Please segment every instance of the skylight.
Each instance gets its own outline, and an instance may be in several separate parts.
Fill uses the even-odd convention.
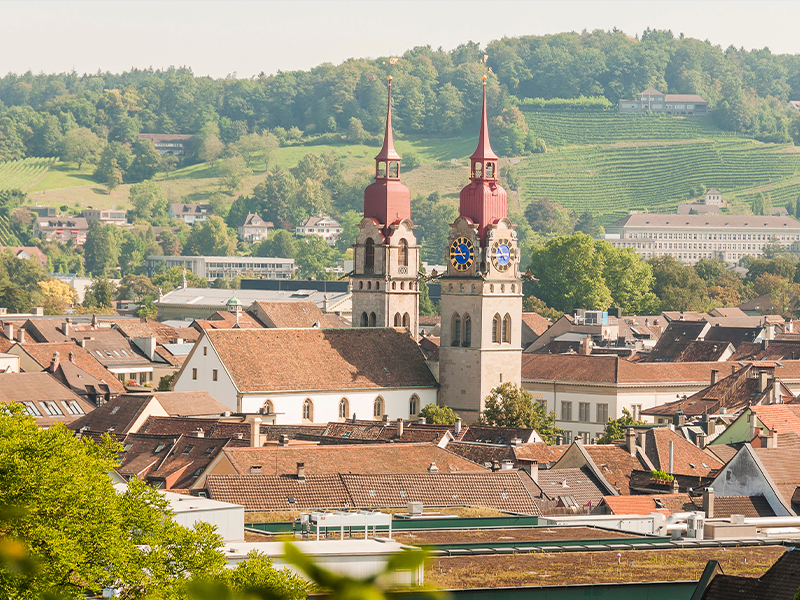
[[[191,452],[194,449],[195,445],[187,445],[184,449],[182,453],[183,454],[187,454]]]

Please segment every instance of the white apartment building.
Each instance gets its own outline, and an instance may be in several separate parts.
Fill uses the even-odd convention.
[[[146,271],[150,278],[162,268],[184,267],[196,275],[211,280],[218,278],[224,278],[229,279],[236,276],[248,276],[272,279],[290,279],[295,269],[295,259],[257,257],[193,256],[151,256],[146,258],[144,262]]]
[[[790,217],[770,216],[702,214],[698,215],[654,214],[631,214],[626,217],[608,225],[604,239],[616,247],[629,247],[634,249],[645,259],[669,255],[686,264],[693,264],[702,259],[718,258],[727,263],[735,263],[745,256],[760,257],[765,246],[774,238],[788,251],[800,254],[800,222]]]
[[[296,236],[316,235],[322,237],[330,245],[335,245],[336,241],[343,230],[339,222],[327,216],[320,215],[307,218],[296,227]]]

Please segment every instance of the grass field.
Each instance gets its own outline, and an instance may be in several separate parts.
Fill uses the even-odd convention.
[[[34,184],[45,175],[55,162],[55,158],[27,158],[21,160],[11,161],[0,163],[0,190],[10,190],[15,189],[26,190]]]

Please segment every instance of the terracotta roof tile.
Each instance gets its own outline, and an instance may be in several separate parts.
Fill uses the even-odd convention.
[[[701,597],[702,600],[729,600],[733,598],[745,598],[749,600],[790,600],[794,598],[800,585],[800,551],[790,548],[759,578],[751,578],[719,574],[715,576]]]
[[[45,428],[57,423],[69,424],[82,415],[73,413],[76,409],[70,410],[70,405],[64,403],[75,403],[83,413],[89,414],[95,409],[92,405],[66,387],[46,372],[34,373],[6,373],[0,374],[0,403],[23,403],[29,407],[28,411],[34,418],[39,427]],[[61,413],[53,415],[52,411]]]
[[[603,498],[605,490],[588,467],[540,470],[538,471],[538,484],[542,491],[549,498],[554,500],[565,496],[572,496],[580,507],[586,507],[590,502],[592,508],[599,505]]]
[[[633,470],[642,468],[642,464],[639,459],[631,455],[626,449],[616,445],[587,445],[583,447],[598,468],[599,472],[606,480],[610,484],[618,489],[621,495],[630,495],[629,481]]]
[[[653,512],[657,512],[668,515],[674,512],[692,512],[698,509],[688,494],[678,494],[637,495],[627,496],[605,496],[604,501],[613,515],[647,515]]]
[[[522,312],[522,321],[530,328],[533,333],[540,336],[554,323],[551,320],[534,312]]]
[[[712,457],[677,433],[666,427],[658,427],[647,430],[645,437],[645,453],[657,470],[669,471],[669,453],[670,441],[673,446],[673,467],[672,474],[694,475],[701,476],[710,476],[723,467],[722,463]]]
[[[777,516],[768,501],[761,494],[756,496],[716,496],[714,500],[714,509],[713,514],[714,518],[728,518],[734,514],[739,514],[749,518],[766,517],[770,517]],[[702,499],[699,499],[699,509],[702,510]]]
[[[248,473],[251,466],[262,465],[264,474],[277,475],[296,474],[297,463],[304,462],[306,474],[343,473],[376,474],[385,473],[405,474],[412,473],[426,473],[433,462],[442,473],[469,472],[486,472],[484,468],[453,453],[432,444],[380,444],[360,446],[356,452],[351,445],[296,446],[226,449],[225,454],[238,474]]]
[[[436,381],[425,363],[423,355],[415,341],[404,331],[386,328],[353,329],[263,329],[211,331],[205,332],[239,391],[246,392],[287,390],[370,389],[386,387],[437,387]]]
[[[249,309],[264,326],[270,328],[309,328],[315,325],[319,327],[324,318],[323,313],[314,301],[307,300],[294,302],[267,302],[257,301],[253,303]]]
[[[800,472],[797,467],[800,457],[800,450],[792,448],[782,448],[753,448],[753,451],[774,483],[778,491],[783,497],[787,504],[791,502],[796,490],[800,485]]]
[[[206,481],[206,488],[213,499],[245,506],[246,510],[283,510],[298,509],[302,510],[351,507],[352,499],[338,474],[307,475],[306,481],[299,481],[293,476],[239,475],[209,475]]]
[[[107,384],[111,390],[117,394],[125,392],[125,387],[117,378],[87,350],[79,345],[71,342],[57,343],[17,344],[18,348],[30,356],[45,369],[49,367],[54,353],[58,351],[61,362],[69,360],[69,352],[73,353],[76,365],[96,378]]]

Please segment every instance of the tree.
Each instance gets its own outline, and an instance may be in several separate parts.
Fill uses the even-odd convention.
[[[118,292],[118,298],[138,302],[149,296],[152,297],[157,296],[158,291],[148,276],[129,274],[121,279]]]
[[[267,170],[270,155],[278,146],[278,140],[274,135],[268,132],[259,133],[252,133],[242,137],[232,145],[234,151],[240,154],[244,159],[248,170],[251,166],[251,162],[255,156],[260,155],[264,162],[264,170]]]
[[[249,598],[258,598],[280,600],[305,600],[309,594],[310,586],[303,578],[286,569],[279,571],[274,568],[272,559],[255,551],[251,551],[244,560],[239,562],[234,569],[225,569],[219,579],[231,589],[244,595]],[[205,598],[219,597],[219,594],[204,595]]]
[[[38,282],[38,285],[44,298],[43,307],[47,314],[63,314],[66,308],[77,303],[77,295],[75,290],[69,284],[57,279],[49,279],[47,280]]]
[[[767,244],[763,246],[762,258],[769,260],[777,258],[778,256],[786,254],[786,249],[780,242],[776,236],[772,236]]]
[[[84,247],[84,253],[86,268],[90,274],[106,277],[117,268],[120,254],[120,249],[116,225],[104,224],[99,221],[92,221],[89,226]]]
[[[361,121],[361,120],[355,117],[351,117],[348,126],[347,138],[353,143],[362,144],[367,140],[369,136],[365,130]]]
[[[268,238],[259,243],[253,250],[252,255],[261,257],[284,258],[294,258],[297,253],[297,246],[298,242],[292,234],[284,229],[276,229],[269,234]]]
[[[436,425],[453,425],[459,416],[450,407],[433,404],[427,404],[419,412],[418,417],[426,419],[426,423]]]
[[[108,185],[112,189],[121,183],[125,174],[130,166],[133,159],[130,150],[118,142],[114,141],[106,145],[101,154],[99,162],[95,171],[94,176],[97,181]]]
[[[597,237],[603,232],[603,228],[597,224],[594,214],[588,211],[584,211],[579,217],[575,227],[575,231],[579,231],[591,236],[592,237]]]
[[[153,178],[161,165],[161,157],[151,140],[143,139],[136,141],[133,146],[133,160],[129,168],[125,177],[125,181],[136,182],[141,182]]]
[[[62,159],[69,161],[76,162],[80,170],[84,162],[91,161],[97,157],[102,149],[103,141],[89,129],[85,127],[80,127],[71,130],[66,133],[62,140]]]
[[[29,312],[33,304],[31,294],[24,288],[7,280],[0,279],[0,306],[7,308],[8,312],[21,313]]]
[[[558,216],[555,209],[546,197],[540,199],[531,201],[525,208],[524,215],[533,230],[544,233],[556,231],[558,226]]]
[[[221,539],[207,523],[199,524],[190,529],[179,526],[171,518],[165,499],[152,487],[133,478],[123,494],[116,491],[108,474],[117,464],[121,446],[106,438],[100,444],[76,437],[60,423],[43,430],[20,407],[4,406],[0,410],[0,458],[4,467],[0,472],[0,505],[18,507],[16,516],[3,524],[4,534],[23,545],[38,567],[29,572],[0,571],[0,586],[4,597],[23,598],[57,597],[66,600],[100,595],[106,586],[124,590],[127,597],[179,597],[186,593],[189,572],[198,579],[220,575],[226,561],[220,551]]]
[[[106,279],[94,279],[90,287],[86,290],[83,304],[84,308],[91,309],[105,310],[109,309],[113,306],[113,302],[116,295],[116,287],[114,283]]]
[[[191,256],[233,256],[237,247],[237,237],[219,216],[214,215],[201,222],[194,224],[184,247],[185,254]]]
[[[202,161],[210,163],[212,169],[214,168],[216,160],[222,155],[224,149],[224,145],[217,135],[211,134],[201,141],[198,152],[198,156]]]
[[[516,428],[527,428],[534,429],[544,441],[550,444],[555,443],[556,436],[564,432],[555,426],[556,414],[552,411],[548,413],[543,402],[534,402],[530,393],[514,384],[506,382],[492,389],[485,401],[485,408],[481,413],[479,421],[481,425]]]
[[[596,251],[603,255],[604,262],[602,276],[611,294],[614,305],[621,308],[624,314],[653,314],[659,311],[659,300],[652,291],[654,280],[651,266],[642,260],[633,248],[615,248],[605,241],[595,242]]]
[[[155,274],[152,278],[153,285],[161,292],[166,293],[181,286],[184,278],[184,270],[180,267],[176,266]],[[185,274],[187,285],[194,288],[208,288],[208,283],[206,279],[202,278],[186,269]]]
[[[534,312],[554,322],[561,318],[564,313],[549,307],[540,299],[534,296],[526,296],[523,301],[523,310],[526,312]]]
[[[661,302],[661,310],[688,311],[704,311],[707,303],[707,287],[705,283],[691,266],[681,264],[672,256],[666,255],[648,260],[653,272],[654,282],[654,292]]]
[[[300,279],[313,279],[322,280],[330,278],[328,270],[334,267],[334,251],[322,237],[315,235],[307,235],[297,240],[297,253],[295,258],[297,269],[296,276]]]
[[[130,201],[132,208],[127,211],[127,216],[130,222],[144,221],[154,226],[166,226],[170,224],[169,209],[169,204],[163,193],[162,187],[152,181],[145,181],[132,185],[130,189]]]
[[[616,440],[623,439],[627,428],[637,425],[644,425],[645,423],[641,421],[634,420],[627,408],[622,408],[623,416],[617,419],[609,418],[604,434],[597,440],[599,444],[609,444]]]
[[[224,160],[219,169],[221,185],[231,193],[233,193],[241,187],[245,180],[253,174],[241,156],[236,155]]]
[[[162,231],[160,235],[161,239],[160,243],[164,256],[180,256],[182,251],[182,245],[178,237],[172,231],[167,229]]]

